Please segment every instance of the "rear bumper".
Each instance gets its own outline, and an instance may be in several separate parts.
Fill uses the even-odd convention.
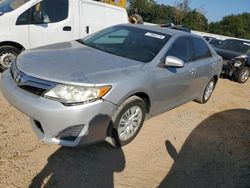
[[[5,71],[2,76],[0,80],[0,89],[2,93],[7,100],[11,104],[19,110],[30,117],[32,126],[33,129],[39,139],[46,142],[58,144],[66,146],[76,146],[81,140],[81,144],[87,144],[99,141],[104,140],[107,134],[107,130],[108,126],[117,107],[111,103],[107,101],[103,100],[99,100],[88,104],[79,105],[75,106],[65,106],[59,102],[48,99],[35,95],[24,90],[18,87],[15,82],[12,78],[9,71]],[[61,140],[56,138],[60,132],[70,127],[80,125],[83,127],[80,132],[76,139],[72,141],[66,140]]]

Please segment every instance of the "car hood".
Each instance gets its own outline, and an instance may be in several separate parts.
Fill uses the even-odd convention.
[[[135,71],[144,65],[144,63],[110,54],[84,45],[76,41],[61,43],[47,46],[23,52],[18,58],[17,63],[18,68],[27,75],[46,80],[62,83],[75,83],[79,84],[84,83],[94,84],[111,83],[115,80],[120,79],[124,79],[124,77],[129,76]]]
[[[242,55],[241,53],[227,50],[218,48],[215,48],[215,50],[217,53],[218,54],[221,56],[223,57],[221,58],[228,60],[236,57]]]

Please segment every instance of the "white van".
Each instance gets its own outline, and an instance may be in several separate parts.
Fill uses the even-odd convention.
[[[4,70],[10,67],[11,61],[23,50],[55,43],[79,39],[87,35],[112,25],[128,23],[128,16],[126,10],[122,8],[90,0],[0,0],[0,69]]]

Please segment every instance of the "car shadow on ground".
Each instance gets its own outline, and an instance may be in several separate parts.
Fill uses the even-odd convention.
[[[159,187],[162,188],[213,188],[221,187],[230,188],[245,188],[250,187],[250,110],[240,109],[236,109],[232,110],[229,110],[218,113],[211,116],[198,125],[188,137],[179,153],[177,153],[176,149],[168,139],[166,142],[166,148],[169,155],[174,159],[174,163],[170,171],[161,183]]]
[[[113,181],[114,172],[120,172],[124,170],[125,164],[125,158],[123,152],[120,148],[115,148],[111,146],[106,143],[100,143],[100,144],[84,147],[72,148],[68,148],[62,147],[56,151],[53,155],[49,157],[47,165],[43,168],[41,172],[33,179],[29,187],[31,188],[50,187],[70,188],[77,187],[105,187],[110,188],[114,187],[114,179]]]

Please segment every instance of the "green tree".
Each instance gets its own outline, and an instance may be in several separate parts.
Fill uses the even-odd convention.
[[[230,36],[239,38],[243,38],[250,39],[250,13],[242,13],[244,14],[225,16],[222,20],[218,22],[214,22],[210,23],[208,31],[212,33],[213,33]]]
[[[145,22],[149,22],[158,24],[165,23],[173,23],[177,25],[182,25],[194,30],[203,31],[240,38],[250,39],[250,13],[245,13],[237,15],[231,15],[224,17],[221,21],[217,22],[212,22],[208,24],[207,18],[199,11],[195,9],[193,11],[190,7],[191,0],[186,0],[178,1],[174,7],[169,6],[162,4],[157,4],[155,0],[128,0],[128,6],[127,10],[129,15],[136,13],[140,14]]]
[[[196,9],[191,11],[186,14],[183,20],[182,25],[189,28],[193,30],[203,31],[207,31],[208,25],[208,21],[204,15],[199,12]]]
[[[149,22],[155,23],[159,24],[172,22],[173,18],[173,7],[164,5],[162,3],[161,5],[155,4],[157,5],[153,5],[151,9],[151,17]]]
[[[182,5],[183,3],[183,8],[184,12],[190,12],[191,11],[190,4],[191,0],[183,0]]]

